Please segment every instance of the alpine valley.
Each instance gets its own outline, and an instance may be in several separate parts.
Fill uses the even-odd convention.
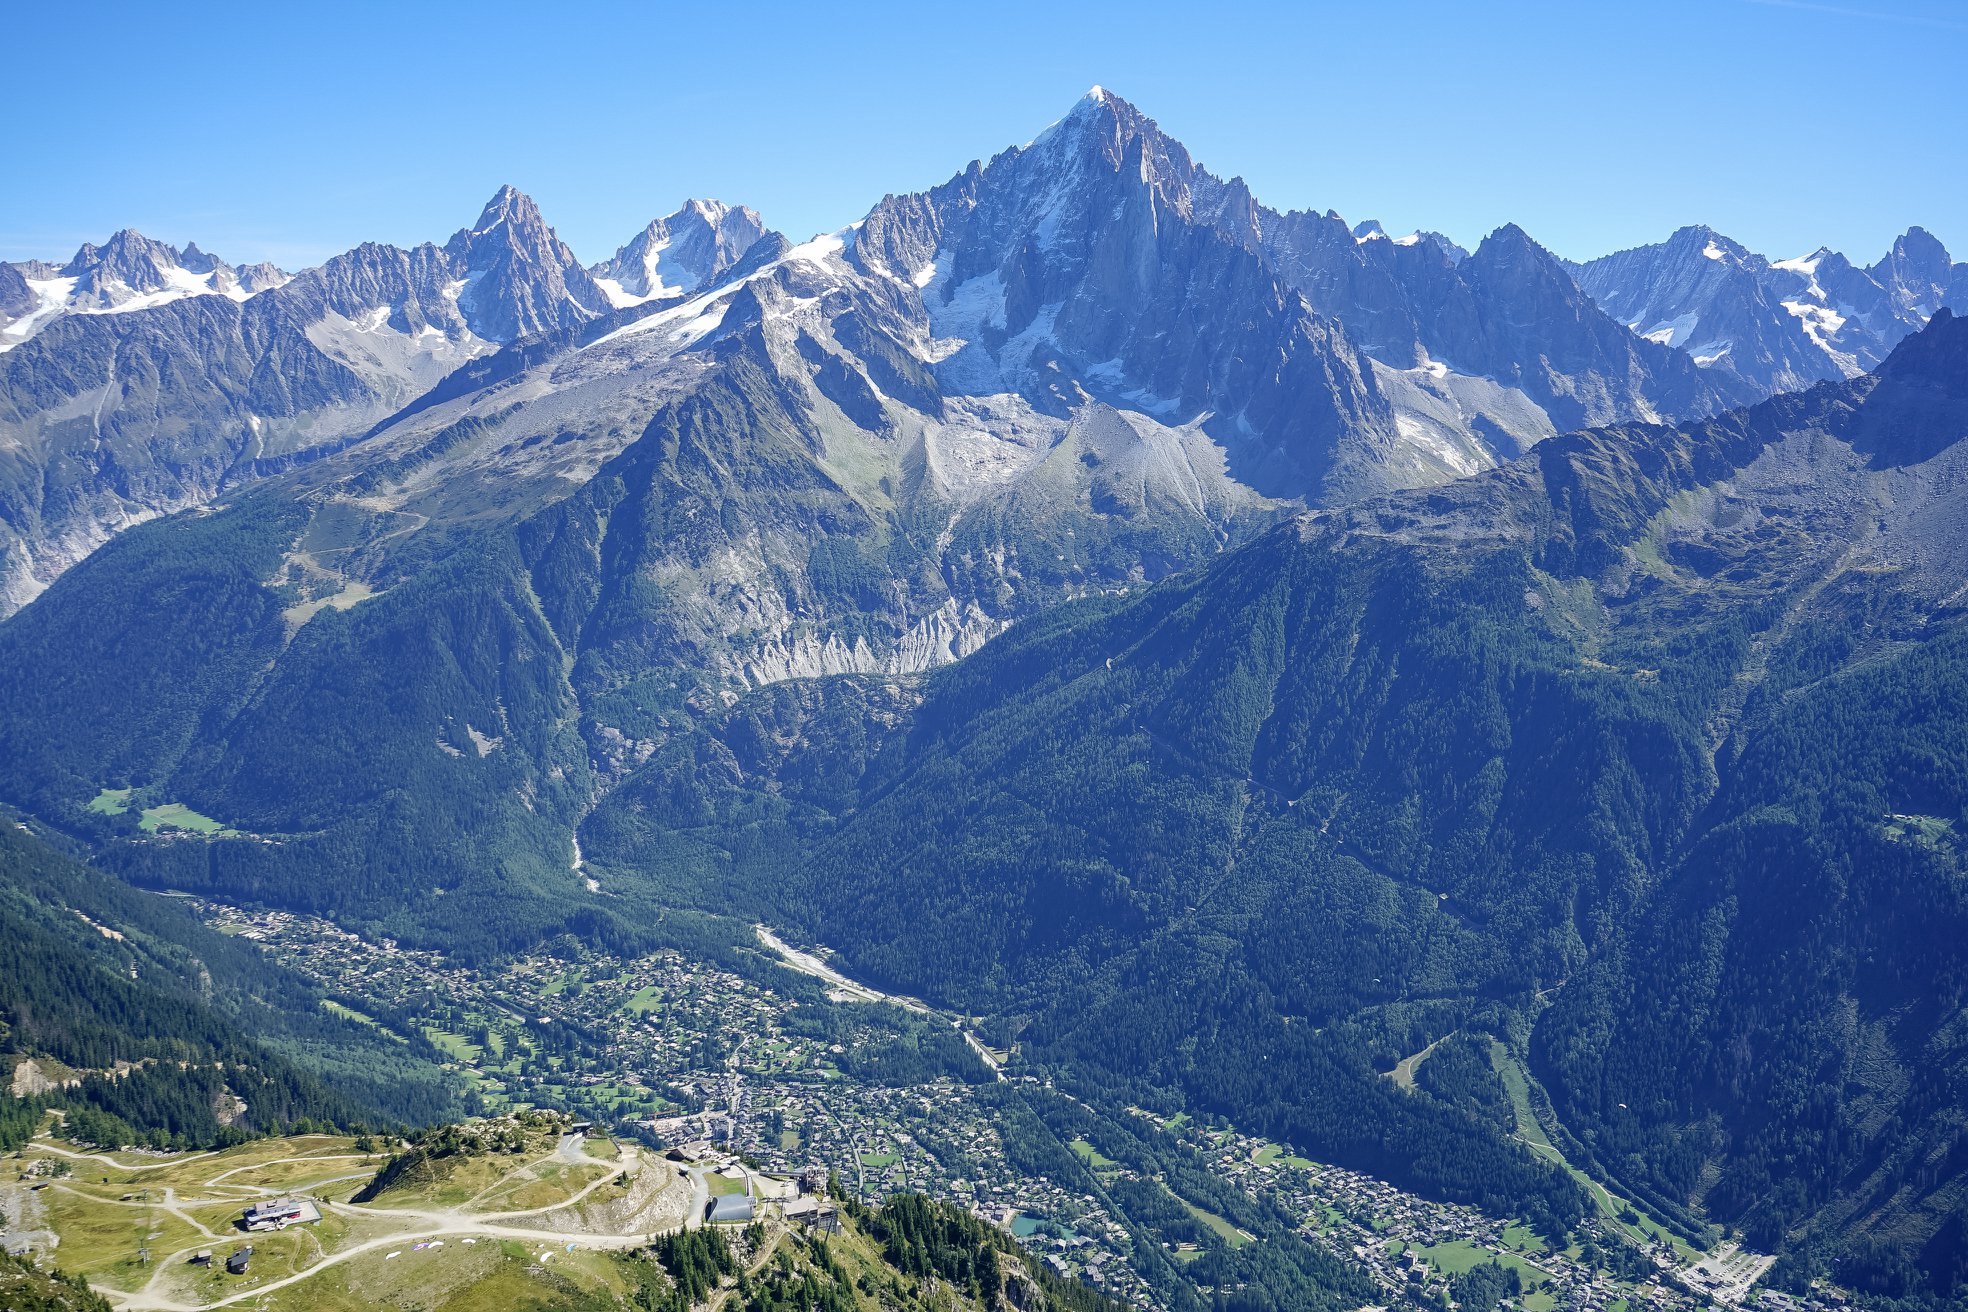
[[[1833,251],[1769,259],[1704,226],[1578,264],[1505,225],[1474,246],[1265,204],[1099,87],[1033,139],[798,244],[744,206],[694,199],[587,266],[511,186],[440,245],[363,245],[295,274],[120,232],[66,260],[0,266],[0,1071],[0,1145],[21,1159],[0,1193],[0,1229],[123,1307],[711,1307],[1597,1312],[1968,1308],[1968,317],[1968,269],[1919,227],[1864,267]],[[226,1235],[213,1218],[293,1191],[317,1213],[305,1243],[280,1230],[232,1280],[193,1259]],[[22,1263],[0,1274],[53,1308],[95,1296]]]

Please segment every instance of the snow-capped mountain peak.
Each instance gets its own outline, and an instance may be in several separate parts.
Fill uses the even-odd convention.
[[[1644,337],[1686,350],[1702,365],[1734,372],[1765,394],[1856,374],[1876,366],[1902,337],[1924,324],[1943,304],[1958,295],[1968,301],[1968,266],[1953,265],[1944,247],[1923,229],[1911,228],[1876,265],[1863,269],[1825,246],[1798,258],[1770,260],[1703,225],[1678,229],[1663,242],[1610,255],[1572,268],[1579,282],[1601,306]]]
[[[532,198],[506,184],[487,203],[474,227],[456,232],[444,249],[463,285],[458,302],[475,334],[493,341],[508,341],[521,336],[568,327],[606,314],[613,307],[607,295],[547,224]]]
[[[268,263],[237,269],[192,243],[182,250],[125,227],[100,244],[84,243],[66,263],[57,266],[36,260],[8,266],[0,278],[0,352],[18,345],[65,315],[133,312],[198,295],[223,295],[237,302],[286,282],[289,275]]]
[[[715,280],[735,265],[768,232],[759,215],[748,207],[728,205],[716,199],[688,199],[675,213],[653,221],[607,260],[593,266],[590,272],[616,307],[693,292]]]

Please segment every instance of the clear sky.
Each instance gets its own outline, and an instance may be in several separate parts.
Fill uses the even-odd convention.
[[[302,267],[364,240],[443,241],[505,181],[528,191],[583,260],[596,260],[689,195],[749,204],[796,239],[855,220],[886,192],[923,188],[1044,128],[1096,82],[1135,102],[1219,175],[1241,174],[1265,203],[1440,230],[1468,245],[1507,220],[1575,259],[1658,239],[1679,225],[1703,221],[1774,257],[1829,244],[1868,264],[1910,223],[1925,226],[1968,260],[1968,4],[1960,0],[1627,0],[1194,4],[728,4],[545,5],[390,3],[112,6],[76,1],[8,5],[0,161],[0,258],[59,257],[124,225],[228,257]]]

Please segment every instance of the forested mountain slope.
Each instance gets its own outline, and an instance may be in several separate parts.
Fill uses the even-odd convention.
[[[425,1055],[325,1010],[314,987],[270,964],[251,946],[212,932],[172,900],[136,891],[67,857],[9,822],[0,833],[0,1066],[14,1095],[0,1111],[0,1142],[16,1147],[51,1106],[62,1109],[72,1135],[102,1143],[207,1144],[246,1134],[283,1131],[297,1121],[341,1124],[421,1121],[456,1114],[460,1102]]]
[[[1496,474],[1299,521],[1199,572],[1136,597],[1056,611],[930,681],[924,703],[873,766],[856,811],[808,866],[811,927],[874,979],[1027,1019],[1023,1043],[1137,1086],[1166,1086],[1325,1150],[1449,1189],[1500,1170],[1439,1128],[1406,1142],[1373,1070],[1460,1026],[1492,1027],[1550,997],[1533,1048],[1555,1096],[1600,1167],[1671,1212],[1702,1206],[1769,1243],[1874,1237],[1943,1285],[1956,1278],[1964,906],[1959,829],[1968,795],[1961,602],[1968,581],[1959,475],[1968,447],[1968,323],[1940,315],[1874,374],[1685,427],[1607,429],[1556,439]]]

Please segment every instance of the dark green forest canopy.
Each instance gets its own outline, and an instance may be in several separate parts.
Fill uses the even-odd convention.
[[[424,1122],[457,1114],[461,1100],[430,1061],[379,1039],[373,1032],[328,1013],[313,986],[267,962],[252,946],[210,931],[174,901],[129,888],[22,832],[10,821],[0,833],[0,1062],[39,1059],[78,1074],[79,1084],[10,1104],[0,1122],[0,1144],[17,1148],[53,1107],[62,1110],[71,1137],[104,1144],[210,1145],[295,1127]],[[246,1103],[243,1116],[219,1120],[228,1095]]]
[[[1145,596],[1060,610],[932,678],[907,734],[876,759],[862,805],[806,866],[813,931],[874,979],[1018,1016],[1028,1055],[1102,1073],[1098,1085],[1146,1101],[1168,1091],[1339,1159],[1487,1206],[1571,1206],[1469,1100],[1396,1094],[1376,1073],[1462,1024],[1507,1033],[1540,1013],[1532,1052],[1586,1160],[1670,1218],[1702,1210],[1770,1247],[1837,1248],[1882,1291],[1948,1288],[1959,1280],[1964,969],[1962,830],[1968,791],[1960,504],[1926,489],[1968,434],[1968,324],[1943,320],[1873,378],[1820,388],[1703,425],[1575,434],[1492,476],[1304,521]]]

